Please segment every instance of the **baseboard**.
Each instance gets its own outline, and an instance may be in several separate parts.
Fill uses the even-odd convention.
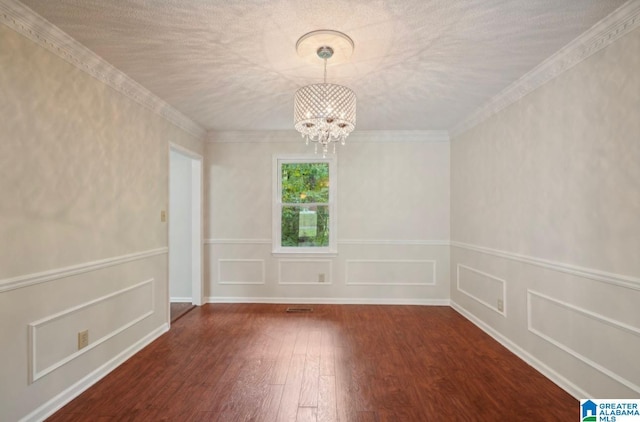
[[[173,303],[192,303],[193,299],[192,297],[170,297],[170,302]]]
[[[138,341],[98,368],[53,398],[24,417],[19,422],[42,421],[54,413],[97,382],[138,352],[169,330],[169,324],[165,323]]]
[[[486,333],[539,372],[575,398],[579,400],[592,396],[586,392],[535,357],[514,343],[506,337],[475,316],[463,308],[451,299],[450,304],[451,307]]]
[[[299,298],[277,297],[205,297],[206,303],[255,303],[278,304],[344,304],[387,305],[411,305],[434,306],[450,306],[450,299],[406,299],[402,298],[396,299],[372,298]]]

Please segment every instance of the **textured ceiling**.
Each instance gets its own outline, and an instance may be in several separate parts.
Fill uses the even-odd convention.
[[[293,95],[300,86],[321,81],[323,66],[306,63],[295,54],[296,39],[308,32],[319,29],[333,29],[347,33],[356,45],[350,62],[328,66],[328,81],[349,86],[358,96],[357,130],[382,130],[450,129],[489,99],[623,4],[625,0],[330,0],[316,1],[284,0],[22,0],[25,4],[158,96],[207,129],[230,130],[292,129]]]

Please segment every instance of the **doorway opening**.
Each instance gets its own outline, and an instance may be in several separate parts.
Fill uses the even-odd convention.
[[[171,322],[183,315],[194,307],[202,305],[203,301],[202,274],[202,161],[203,157],[179,146],[171,144],[169,154],[169,304],[168,314]]]

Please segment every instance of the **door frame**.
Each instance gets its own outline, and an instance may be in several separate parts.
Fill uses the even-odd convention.
[[[192,278],[191,282],[192,304],[200,306],[204,303],[203,290],[203,226],[204,220],[203,203],[204,191],[203,156],[182,146],[170,142],[168,150],[168,172],[169,176],[168,191],[168,206],[170,209],[171,157],[172,151],[190,159],[191,163],[191,188],[192,192],[191,211],[191,268]],[[167,264],[167,296],[168,320],[170,320],[170,265],[171,245],[169,235],[170,235],[171,213],[169,213],[167,228],[167,236],[169,248],[169,252]]]

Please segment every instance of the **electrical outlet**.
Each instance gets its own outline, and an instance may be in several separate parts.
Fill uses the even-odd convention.
[[[162,210],[160,214],[160,218],[161,222],[166,222],[167,220],[166,211],[164,210]]]
[[[325,274],[323,273],[319,273],[318,276],[318,282],[320,283],[324,283],[325,281]]]
[[[85,331],[78,332],[78,350],[88,346],[89,342],[89,337],[88,330],[83,330]]]
[[[504,304],[502,299],[498,299],[497,302],[497,309],[502,312],[504,309]]]

